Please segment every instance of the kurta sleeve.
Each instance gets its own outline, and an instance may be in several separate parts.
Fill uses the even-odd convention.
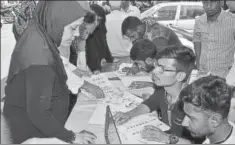
[[[52,69],[46,66],[32,66],[26,70],[26,90],[27,110],[28,116],[33,125],[44,135],[47,137],[56,137],[64,141],[69,142],[72,140],[73,136],[73,132],[68,130],[64,128],[64,125],[59,122],[51,113],[51,103],[53,86],[55,77],[54,73]]]

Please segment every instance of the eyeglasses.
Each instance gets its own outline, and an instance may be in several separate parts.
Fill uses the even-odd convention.
[[[156,62],[154,62],[154,67],[156,68],[152,71],[155,72],[162,74],[165,72],[177,72],[180,70],[174,70],[166,69],[161,65],[160,65]]]

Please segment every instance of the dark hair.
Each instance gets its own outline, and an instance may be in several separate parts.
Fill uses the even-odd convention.
[[[130,56],[132,60],[144,60],[149,57],[153,58],[155,57],[157,52],[155,44],[151,41],[147,39],[142,39],[140,40],[139,40],[135,43],[133,45],[130,52]]]
[[[123,22],[121,27],[122,33],[122,35],[125,35],[128,29],[132,29],[131,30],[138,28],[136,27],[142,24],[141,20],[137,17],[132,16],[128,16],[130,17],[125,18]]]
[[[211,76],[202,77],[183,89],[180,94],[180,99],[181,103],[185,102],[190,103],[195,106],[198,107],[203,110],[209,110],[218,113],[220,113],[223,117],[224,118],[228,117],[228,115],[230,108],[231,100],[233,93],[234,90],[228,85],[226,83],[225,79],[223,79],[217,76],[215,76],[209,75]]]
[[[97,15],[103,19],[101,20],[99,26],[96,28],[99,29],[99,28],[102,29],[106,34],[107,31],[105,23],[106,23],[106,13],[104,9],[100,6],[97,4],[92,4],[90,7],[96,14]]]
[[[182,81],[187,81],[187,80],[190,75],[192,70],[196,68],[195,61],[196,63],[196,57],[193,51],[189,48],[185,46],[181,45],[171,45],[166,47],[156,55],[156,60],[164,58],[174,59],[176,61],[175,64],[176,69],[180,71],[181,72],[185,72],[186,74],[186,76],[184,80]]]
[[[84,20],[83,21],[90,24],[94,23],[96,19],[96,14],[91,12],[87,12],[84,17]]]

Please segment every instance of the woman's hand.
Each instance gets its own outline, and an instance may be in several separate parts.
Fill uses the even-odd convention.
[[[75,135],[75,139],[74,143],[77,144],[94,144],[96,139],[97,139],[96,135],[92,133],[85,130],[84,130],[76,134]]]
[[[102,90],[97,86],[86,81],[84,81],[84,85],[83,83],[82,89],[84,89],[88,92],[90,93],[97,98],[100,99],[100,98],[104,98],[105,96]]]
[[[87,24],[83,22],[79,27],[79,37],[83,39],[84,40],[86,40],[90,34],[90,33],[86,25]]]
[[[99,72],[101,71],[97,70],[92,73],[95,75],[97,75],[101,73]]]

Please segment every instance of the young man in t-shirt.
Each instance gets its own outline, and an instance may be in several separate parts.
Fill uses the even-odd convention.
[[[228,116],[230,108],[232,95],[234,90],[230,87],[226,83],[225,79],[215,76],[210,75],[210,76],[200,78],[182,90],[180,94],[180,99],[183,104],[183,109],[186,114],[182,123],[182,125],[188,129],[193,137],[207,136],[207,138],[204,142],[204,144],[235,144],[235,124],[228,121]]]
[[[152,72],[152,78],[153,82],[156,86],[154,94],[140,105],[134,109],[130,111],[125,113],[119,112],[115,114],[114,118],[119,125],[127,121],[131,118],[136,116],[154,111],[157,111],[160,120],[170,126],[170,130],[164,132],[157,128],[152,126],[148,126],[144,129],[142,133],[142,137],[150,141],[154,141],[168,143],[197,143],[191,138],[190,134],[186,129],[181,126],[184,117],[184,113],[182,109],[180,109],[178,98],[181,90],[186,83],[191,72],[195,67],[195,62],[196,58],[192,50],[184,46],[178,45],[174,45],[165,48],[165,49],[157,54],[154,64],[155,68]]]

